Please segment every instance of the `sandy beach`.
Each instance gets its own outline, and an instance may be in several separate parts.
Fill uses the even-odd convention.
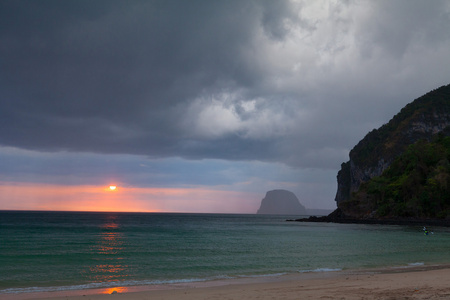
[[[29,294],[25,295],[2,295],[0,299],[38,299],[61,300],[119,300],[123,299],[132,300],[155,299],[175,300],[184,299],[188,300],[211,299],[450,299],[450,266],[422,267],[415,268],[378,270],[351,272],[331,272],[308,274],[289,275],[271,278],[245,279],[199,283],[187,285],[178,285],[154,287],[120,287],[108,289]]]

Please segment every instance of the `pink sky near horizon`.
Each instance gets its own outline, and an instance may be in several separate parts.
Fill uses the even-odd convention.
[[[226,213],[255,213],[259,206],[261,195],[244,192],[207,189],[201,187],[187,188],[156,188],[122,187],[117,183],[117,190],[110,190],[108,186],[82,185],[78,186],[7,182],[0,182],[0,210],[40,210],[63,211],[103,211],[126,212],[155,212]]]

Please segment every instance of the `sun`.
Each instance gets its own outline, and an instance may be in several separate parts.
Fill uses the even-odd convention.
[[[111,185],[110,187],[109,185],[109,190],[112,191],[116,190],[117,187],[115,185]]]

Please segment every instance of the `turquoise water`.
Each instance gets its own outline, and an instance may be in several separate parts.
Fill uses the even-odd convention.
[[[37,212],[0,212],[0,293],[15,293],[123,286],[161,284],[295,273],[300,272],[325,271],[382,267],[406,267],[410,265],[450,263],[450,228],[430,228],[435,232],[425,237],[420,226],[398,226],[374,225],[285,222],[290,216],[199,214],[145,214],[111,213]]]

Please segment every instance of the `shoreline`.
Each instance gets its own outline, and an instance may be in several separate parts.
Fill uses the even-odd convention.
[[[450,219],[428,219],[406,218],[382,218],[378,219],[372,218],[353,218],[341,216],[337,208],[332,214],[325,216],[310,216],[306,218],[292,219],[287,219],[286,222],[301,222],[324,223],[351,224],[365,224],[372,225],[370,224],[383,225],[391,225],[414,226],[427,226],[446,227],[450,227]]]
[[[277,298],[278,293],[282,299],[289,299],[329,297],[343,299],[391,299],[402,297],[417,295],[429,299],[436,299],[444,295],[450,297],[450,287],[447,281],[450,275],[450,264],[442,264],[438,265],[424,265],[370,269],[317,272],[311,272],[273,276],[237,278],[195,282],[157,285],[129,286],[120,286],[109,288],[57,291],[53,292],[38,292],[14,294],[0,294],[0,300],[29,300],[33,299],[64,300],[90,300],[113,299],[128,299],[132,300],[145,299],[166,299],[170,300],[183,299],[187,300],[220,298],[235,299],[247,299],[251,298],[268,299]]]

